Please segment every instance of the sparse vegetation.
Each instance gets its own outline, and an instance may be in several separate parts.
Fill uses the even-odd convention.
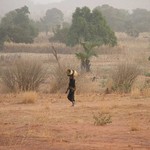
[[[53,74],[53,82],[50,84],[52,84],[51,91],[53,93],[55,93],[59,91],[63,91],[61,90],[65,91],[67,87],[68,83],[68,79],[66,73],[67,67],[63,66],[63,70],[61,67],[61,69],[58,67],[53,70],[54,71]]]
[[[64,17],[63,19],[64,15],[62,11],[56,8],[51,8],[53,9],[48,9],[46,12],[45,16],[42,18],[41,17],[41,21],[40,23],[42,27],[43,25],[44,30],[46,33],[47,36],[48,34],[48,32],[58,26],[61,26],[64,19]]]
[[[5,41],[11,42],[22,43],[31,43],[33,42],[35,37],[38,35],[38,31],[34,25],[33,26],[33,21],[29,19],[29,10],[27,6],[24,6],[24,7],[11,11],[4,16],[6,17],[3,17],[0,23],[0,48],[2,49]]]
[[[131,87],[136,77],[140,74],[140,70],[138,66],[134,64],[126,63],[121,63],[123,64],[119,64],[116,69],[117,70],[113,71],[112,76],[113,83],[113,87],[112,87],[114,91],[123,92],[127,93],[131,91]]]
[[[37,90],[41,83],[45,80],[47,76],[46,69],[44,68],[43,67],[41,63],[36,60],[20,59],[21,60],[17,60],[13,65],[14,66],[10,66],[4,70],[2,77],[3,82],[7,88],[11,91],[26,91]]]
[[[150,137],[149,128],[150,130],[150,103],[149,99],[150,95],[150,58],[150,34],[145,32],[150,32],[150,11],[139,9],[134,10],[130,13],[122,9],[116,9],[107,5],[100,6],[93,10],[94,6],[100,4],[99,0],[92,6],[93,12],[87,7],[77,8],[73,15],[71,23],[71,15],[64,16],[65,21],[70,23],[63,23],[63,13],[56,8],[46,9],[51,5],[42,5],[39,16],[37,16],[42,18],[36,22],[28,18],[35,14],[29,14],[27,6],[19,8],[21,3],[25,3],[36,7],[40,7],[27,0],[18,1],[14,0],[1,0],[0,3],[2,8],[1,12],[13,6],[4,7],[3,4],[9,3],[16,5],[18,9],[13,10],[5,15],[0,13],[0,49],[3,48],[0,54],[0,149],[26,150],[37,149],[35,150],[62,149],[88,149],[110,149],[114,150],[119,149],[132,149],[136,148],[143,149],[150,149],[149,141]],[[65,92],[68,86],[68,78],[65,71],[69,69],[74,69],[79,73],[76,77],[75,107],[70,107],[70,103]],[[72,0],[65,0],[61,3],[71,5]],[[65,5],[66,11],[64,15],[68,12],[73,10]],[[36,37],[37,33],[35,26],[42,32]],[[83,1],[89,5],[93,3],[92,1]],[[77,4],[82,2],[73,0]],[[65,7],[62,5],[61,10]],[[46,12],[45,16],[41,15]],[[33,7],[29,6],[30,10]],[[68,46],[62,43],[68,44]]]
[[[110,114],[106,113],[100,112],[98,114],[93,116],[94,121],[94,125],[99,126],[103,126],[107,124],[112,123],[112,122]]]
[[[83,45],[84,51],[85,52],[82,52],[76,53],[76,56],[81,62],[80,66],[81,64],[81,71],[86,71],[87,72],[91,71],[91,65],[90,60],[93,56],[97,57],[98,56],[97,53],[92,49],[97,45],[90,43],[81,43],[82,47]]]
[[[27,91],[29,92],[25,92],[21,93],[22,101],[23,104],[31,104],[36,102],[38,96],[36,92],[34,91]]]

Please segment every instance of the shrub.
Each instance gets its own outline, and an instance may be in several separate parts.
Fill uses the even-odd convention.
[[[117,68],[112,74],[113,86],[113,90],[116,91],[120,92],[124,92],[126,93],[131,91],[131,87],[136,77],[140,74],[140,70],[137,65],[132,64],[128,63],[121,63],[123,64],[119,64]]]
[[[63,68],[60,68],[58,67],[53,70],[53,76],[54,76],[52,85],[51,90],[52,93],[59,92],[57,91],[61,91],[65,92],[68,86],[68,78],[66,74],[67,67],[63,66]]]
[[[110,114],[101,112],[102,113],[99,112],[98,114],[93,116],[94,121],[94,125],[101,126],[103,126],[109,123],[113,123],[112,122]]]
[[[41,83],[46,79],[47,75],[46,70],[43,68],[42,63],[40,63],[35,60],[19,59],[10,67],[4,70],[2,77],[2,79],[6,87],[11,91],[32,91],[37,90]]]

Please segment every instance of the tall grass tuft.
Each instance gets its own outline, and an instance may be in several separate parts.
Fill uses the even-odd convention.
[[[66,73],[67,67],[66,66],[63,66],[63,68],[56,67],[58,68],[53,69],[53,79],[52,86],[50,91],[51,93],[55,93],[59,91],[60,92],[65,92],[68,86],[68,78]]]
[[[131,91],[131,87],[136,77],[140,74],[140,70],[137,65],[128,63],[121,63],[123,64],[119,64],[117,68],[112,74],[113,86],[113,90],[119,92],[127,93]]]
[[[36,60],[18,59],[20,60],[15,61],[15,63],[11,66],[4,70],[2,77],[3,82],[6,87],[12,92],[21,91],[33,91],[37,90],[41,83],[45,80],[47,76],[46,69],[43,68],[42,63],[41,63]]]

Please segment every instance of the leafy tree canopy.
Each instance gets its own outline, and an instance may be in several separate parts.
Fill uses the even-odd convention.
[[[73,14],[72,24],[68,33],[68,40],[67,44],[71,46],[73,46],[80,43],[80,41],[82,41],[94,43],[98,45],[103,45],[101,44],[109,45],[113,46],[117,44],[117,40],[114,33],[107,24],[105,20],[100,11],[99,11],[95,9],[91,12],[91,11],[88,7],[85,7],[81,8],[76,8],[76,10]]]
[[[106,20],[108,23],[108,24],[114,31],[119,32],[125,32],[129,35],[137,37],[140,32],[149,32],[150,30],[149,21],[150,23],[150,11],[149,11],[145,9],[140,9],[138,8],[132,11],[132,13],[130,13],[126,10],[122,9],[117,9],[112,7],[108,5],[104,5],[94,8],[98,10],[99,10],[106,19]]]
[[[135,26],[136,29],[140,32],[150,32],[150,24],[149,26],[150,20],[150,11],[144,10],[146,9],[142,9],[136,8],[138,9],[133,10],[133,12],[130,16],[129,21],[133,24],[131,25]]]
[[[56,8],[51,8],[53,9],[48,9],[46,12],[46,17],[45,15],[44,20],[48,23],[52,24],[53,25],[59,25],[63,22],[63,18],[64,16],[61,10],[60,10]]]
[[[97,57],[98,55],[97,54],[93,49],[96,45],[93,43],[86,42],[88,43],[83,42],[84,43],[81,42],[80,44],[83,46],[84,50],[83,52],[76,53],[76,57],[81,61],[81,71],[85,71],[88,72],[92,69],[90,69],[91,65],[90,60],[93,56]]]
[[[6,14],[5,17],[2,18],[0,25],[0,42],[2,43],[7,40],[18,43],[32,43],[34,38],[37,36],[38,32],[38,30],[34,27],[33,22],[33,21],[29,19],[29,13],[30,13],[27,6],[24,6],[23,8],[17,9]]]
[[[105,18],[109,26],[115,31],[120,32],[124,32],[125,30],[125,26],[126,22],[128,19],[130,14],[129,13],[127,10],[114,8],[106,4],[105,5],[99,6],[95,8],[96,10],[100,11]]]
[[[58,26],[53,29],[54,36],[49,39],[50,42],[54,42],[67,43],[68,34],[69,28],[65,27],[61,29],[60,26]]]
[[[37,21],[37,24],[39,28],[40,31],[45,31],[46,33],[46,35],[49,31],[50,30],[54,28],[59,25],[62,25],[64,19],[64,15],[61,10],[60,10],[56,8],[51,8],[53,9],[48,9],[46,12],[45,16],[43,18],[42,17],[38,23]]]

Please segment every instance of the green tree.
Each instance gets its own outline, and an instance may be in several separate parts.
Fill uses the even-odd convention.
[[[105,20],[100,11],[99,11],[95,9],[91,12],[91,11],[88,7],[84,7],[82,8],[76,8],[76,10],[73,14],[72,24],[69,31],[67,45],[73,46],[80,43],[80,41],[91,42],[100,45],[104,45],[102,44],[114,46],[117,44],[117,40],[114,33],[107,24]]]
[[[69,28],[65,27],[61,29],[60,26],[57,26],[57,27],[53,29],[54,36],[49,39],[50,42],[54,42],[67,43],[68,34]]]
[[[49,9],[46,11],[46,15],[41,19],[42,24],[44,25],[46,34],[48,33],[49,29],[54,27],[58,25],[62,25],[64,15],[61,10],[60,10],[56,8],[51,8],[53,9]]]
[[[4,49],[3,48],[4,43],[5,39],[4,37],[6,37],[4,30],[1,28],[0,29],[0,50]]]
[[[70,28],[70,24],[66,22],[63,22],[62,27],[59,25],[58,25],[54,28],[53,29],[54,36],[49,39],[50,42],[54,42],[67,43],[69,28]]]
[[[84,71],[89,72],[91,70],[90,67],[91,65],[90,60],[93,56],[97,57],[97,54],[93,49],[96,45],[92,43],[85,43],[81,42],[82,47],[83,45],[84,51],[82,52],[76,53],[76,57],[81,61],[81,70]]]
[[[29,19],[29,11],[27,6],[24,6],[23,8],[17,9],[6,14],[5,17],[2,18],[0,25],[0,40],[1,46],[3,45],[4,41],[10,41],[18,43],[32,43],[34,39],[38,34],[38,31],[33,24],[33,21]]]
[[[96,9],[100,11],[105,18],[108,24],[114,31],[119,32],[126,32],[128,35],[136,37],[138,36],[140,32],[149,32],[150,30],[149,21],[150,23],[150,11],[149,11],[145,9],[140,9],[138,8],[132,11],[134,12],[130,13],[126,10],[122,9],[117,9],[112,7],[108,5],[103,5],[95,8]]]

